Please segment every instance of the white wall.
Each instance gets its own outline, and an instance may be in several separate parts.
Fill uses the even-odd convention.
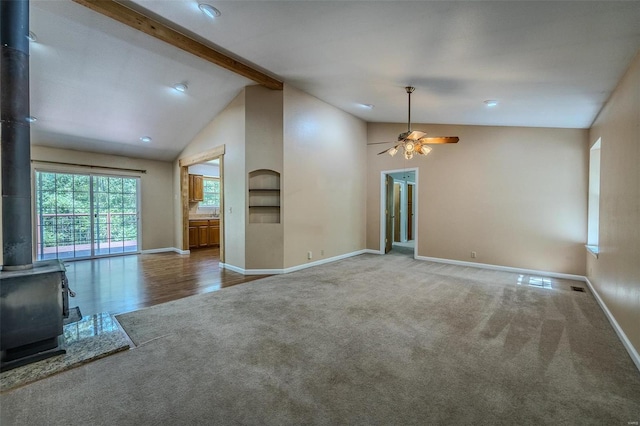
[[[283,174],[283,91],[270,90],[261,86],[251,86],[246,88],[246,122],[245,161],[247,174],[244,178],[248,182],[248,174],[256,170],[267,169]],[[251,214],[261,216],[264,212],[252,210],[247,212],[245,244],[246,262],[246,269],[282,269],[284,260],[283,223],[251,223]],[[248,204],[248,191],[246,195]]]
[[[363,249],[365,245],[366,156],[366,122],[286,84],[284,94],[284,170],[283,179],[285,267],[290,267]],[[307,260],[307,251],[312,251],[313,259]]]
[[[212,164],[202,163],[204,164],[196,164],[187,168],[190,174],[199,174],[204,176],[213,177],[220,177],[219,170],[219,166]]]
[[[284,92],[271,91],[257,86],[248,87],[188,145],[179,157],[198,154],[219,145],[226,144],[224,160],[225,234],[225,263],[244,269],[280,269],[307,263],[307,251],[313,251],[313,261],[361,250],[365,247],[366,147],[366,125],[363,121],[293,87],[285,85]],[[281,224],[249,224],[246,218],[247,202],[247,175],[249,171],[263,168],[278,171],[281,175]],[[180,203],[176,207],[176,241],[182,240]],[[176,161],[175,190],[179,194],[179,169]]]
[[[423,256],[582,275],[585,271],[584,247],[586,236],[588,134],[587,130],[415,124],[413,129],[425,131],[431,136],[460,136],[459,144],[436,145],[427,157],[418,156],[406,161],[400,153],[394,157],[376,154],[384,149],[384,145],[368,146],[367,248],[380,250],[380,171],[418,167],[418,255]],[[406,131],[406,124],[368,123],[368,138],[369,142],[394,141],[399,133]],[[470,258],[471,251],[477,252],[477,259]]]
[[[590,133],[590,144],[594,143],[601,137],[599,240],[600,255],[597,260],[590,254],[584,255],[588,261],[587,275],[596,290],[634,347],[636,352],[640,352],[640,56],[638,54],[611,97],[595,121]]]
[[[245,264],[245,148],[245,90],[243,89],[229,105],[205,127],[181,153],[174,163],[174,212],[176,218],[174,230],[174,239],[177,247],[182,246],[182,209],[180,197],[180,168],[178,162],[180,158],[191,156],[207,151],[222,145],[226,147],[223,166],[224,180],[224,203],[225,209],[224,216],[225,262],[243,268]]]

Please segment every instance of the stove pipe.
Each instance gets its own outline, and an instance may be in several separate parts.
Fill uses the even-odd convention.
[[[2,51],[0,83],[1,103],[1,151],[2,209],[3,269],[8,270],[32,269],[31,179],[30,158],[30,126],[27,120],[29,116],[29,41],[27,37],[29,33],[29,0],[1,0],[0,5],[0,42]]]

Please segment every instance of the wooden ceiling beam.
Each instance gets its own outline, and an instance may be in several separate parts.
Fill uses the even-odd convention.
[[[77,3],[165,42],[217,65],[256,82],[270,89],[283,90],[283,83],[269,76],[264,73],[238,61],[175,30],[166,25],[129,8],[113,0],[72,0]]]

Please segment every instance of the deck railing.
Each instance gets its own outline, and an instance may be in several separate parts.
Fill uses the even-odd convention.
[[[91,244],[94,243],[94,253],[99,254],[107,254],[116,251],[135,251],[137,247],[138,233],[137,212],[125,212],[121,213],[93,213],[93,236],[92,232],[91,213],[68,213],[40,214],[36,215],[37,230],[36,234],[37,254],[39,259],[58,257],[79,257],[74,254],[80,252],[82,257],[91,256]],[[51,256],[56,253],[59,256]]]

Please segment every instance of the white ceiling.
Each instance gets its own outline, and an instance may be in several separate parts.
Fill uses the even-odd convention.
[[[439,1],[207,1],[221,11],[223,16],[211,21],[198,10],[197,1],[137,1],[131,5],[165,21],[264,70],[278,78],[367,121],[407,122],[405,85],[413,85],[412,112],[413,122],[519,126],[588,128],[640,47],[640,2],[591,1],[543,2],[521,1],[483,2]],[[32,126],[32,144],[164,160],[173,160],[195,135],[231,101],[243,87],[255,83],[67,0],[31,0],[30,28],[38,37],[37,43],[31,43],[31,114],[39,118]],[[170,86],[185,81],[189,88],[183,95]],[[498,99],[499,106],[488,109],[482,102],[487,99]],[[148,144],[138,139],[146,134],[154,139]],[[359,104],[374,104],[373,110]]]

